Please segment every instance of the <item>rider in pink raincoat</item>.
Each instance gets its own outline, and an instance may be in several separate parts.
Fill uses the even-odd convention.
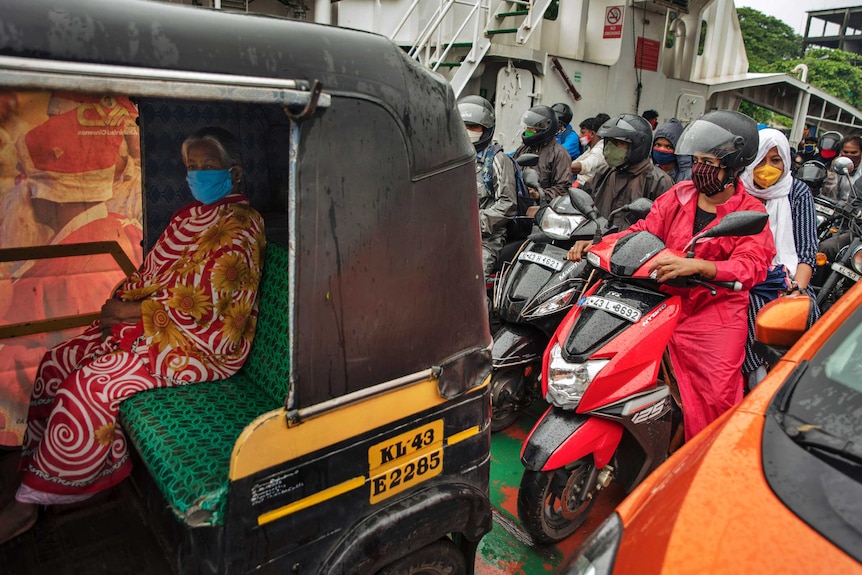
[[[716,288],[714,297],[706,287],[681,288],[663,287],[667,292],[678,292],[682,298],[682,314],[669,346],[683,407],[686,440],[690,439],[744,397],[741,364],[744,360],[747,329],[748,290],[766,277],[767,268],[775,253],[772,236],[767,225],[759,234],[705,239],[697,243],[694,258],[671,257],[659,258],[652,267],[659,281],[698,274],[705,279],[720,281],[740,281],[743,287],[738,293],[725,288]],[[691,123],[679,138],[678,153],[693,155],[692,181],[682,181],[657,198],[649,214],[620,235],[646,230],[661,238],[669,249],[684,251],[694,235],[716,224],[728,213],[744,210],[766,212],[762,203],[746,193],[738,175],[754,158],[758,148],[758,135],[755,121],[740,113],[731,111],[713,111]],[[570,259],[580,259],[588,246],[579,241],[570,252]]]

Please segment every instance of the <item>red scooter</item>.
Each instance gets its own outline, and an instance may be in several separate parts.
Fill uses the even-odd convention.
[[[695,237],[687,254],[667,249],[662,240],[647,231],[636,232],[614,240],[597,241],[585,259],[601,275],[563,320],[543,353],[542,393],[551,406],[534,426],[522,449],[521,459],[525,469],[518,496],[518,515],[526,530],[540,543],[556,542],[571,534],[585,521],[599,491],[615,479],[623,481],[629,490],[666,459],[674,427],[682,422],[666,348],[680,315],[681,297],[663,292],[649,270],[654,259],[670,255],[694,257],[694,244],[703,238],[757,234],[764,227],[768,215],[760,212],[739,212],[726,215],[718,224]],[[587,217],[598,217],[590,197],[580,190],[570,190],[573,202]],[[711,289],[741,289],[739,282],[709,282],[696,278],[687,278],[673,285],[703,285]]]

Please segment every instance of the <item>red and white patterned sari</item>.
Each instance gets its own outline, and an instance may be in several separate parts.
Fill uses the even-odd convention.
[[[48,351],[40,365],[32,394],[22,460],[23,484],[38,491],[60,495],[90,494],[111,487],[126,477],[131,469],[125,436],[115,423],[121,401],[141,390],[228,378],[236,372],[248,356],[255,330],[258,302],[257,292],[265,243],[262,218],[241,195],[233,194],[209,206],[196,201],[177,212],[140,267],[119,289],[114,297],[142,303],[142,320],[134,324],[117,324],[103,341],[97,321],[81,335]]]

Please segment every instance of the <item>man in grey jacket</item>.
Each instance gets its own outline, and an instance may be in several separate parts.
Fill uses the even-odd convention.
[[[460,115],[476,151],[476,174],[483,263],[485,278],[489,277],[493,270],[507,239],[507,226],[513,219],[517,212],[517,193],[514,161],[504,153],[500,146],[490,146],[495,127],[495,116],[492,105],[486,100],[478,96],[468,96],[459,100],[458,107]]]
[[[611,212],[641,197],[653,200],[670,188],[674,183],[670,176],[651,162],[650,155],[652,145],[653,133],[649,123],[643,117],[632,114],[624,114],[607,120],[599,129],[598,134],[605,142],[604,155],[608,165],[599,169],[592,179],[584,188],[593,198],[597,209],[602,216],[609,217]],[[626,218],[626,212],[620,212],[609,222],[620,230],[628,228],[631,223]]]

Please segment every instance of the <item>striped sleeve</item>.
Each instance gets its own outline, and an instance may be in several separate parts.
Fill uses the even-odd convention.
[[[790,194],[791,208],[793,223],[793,235],[799,262],[807,264],[814,267],[818,247],[816,215],[813,199],[813,195],[809,187],[803,182],[794,178]]]

